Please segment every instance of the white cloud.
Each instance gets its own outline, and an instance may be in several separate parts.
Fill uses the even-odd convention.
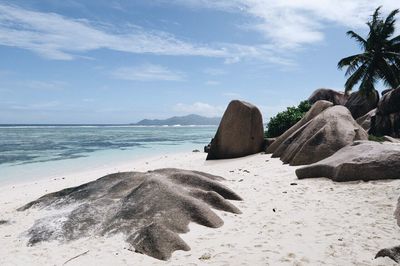
[[[184,80],[184,75],[182,72],[174,71],[159,65],[149,64],[133,67],[125,67],[119,68],[113,71],[112,74],[115,78],[124,80],[143,81],[180,81]]]
[[[244,27],[258,31],[263,34],[269,43],[279,47],[292,48],[296,48],[305,44],[312,44],[320,41],[324,39],[324,28],[327,23],[358,29],[365,26],[366,21],[376,7],[382,5],[385,12],[390,11],[399,7],[398,0],[372,0],[368,1],[362,0],[257,0],[222,0],[218,1],[210,0],[171,0],[171,3],[188,6],[194,8],[204,8],[215,9],[230,12],[236,12],[244,14],[254,18],[254,21]]]
[[[88,20],[67,18],[58,14],[32,11],[13,6],[0,4],[0,44],[8,46],[13,46],[34,51],[48,58],[63,60],[70,60],[76,57],[76,53],[105,48],[118,51],[134,53],[150,53],[164,55],[186,55],[220,57],[225,57],[226,53],[222,49],[212,48],[183,41],[177,39],[173,36],[164,32],[150,31],[146,31],[137,27],[130,27],[128,33],[111,33],[112,29],[105,30],[104,26],[91,24]]]
[[[179,56],[199,56],[221,58],[227,63],[234,63],[244,59],[261,60],[273,63],[288,64],[288,60],[276,53],[276,49],[262,44],[258,45],[245,45],[226,43],[218,43],[204,44],[181,40],[170,34],[162,31],[146,30],[136,25],[127,24],[115,26],[97,23],[84,19],[74,19],[54,13],[48,13],[29,10],[16,6],[0,4],[0,45],[16,47],[32,51],[50,59],[63,60],[72,60],[78,58],[88,58],[82,53],[100,49],[108,49],[128,53]]]
[[[173,108],[173,110],[179,113],[186,114],[197,114],[212,117],[218,116],[222,116],[223,113],[225,109],[225,107],[221,106],[215,106],[205,103],[200,102],[196,102],[192,104],[186,104],[180,103],[176,104]]]

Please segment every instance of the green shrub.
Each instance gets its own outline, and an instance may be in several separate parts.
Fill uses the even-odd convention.
[[[378,142],[384,142],[385,140],[383,136],[379,136],[369,135],[368,138],[368,140]]]
[[[287,110],[280,112],[275,116],[271,118],[267,125],[267,129],[265,135],[268,138],[273,138],[279,136],[291,127],[300,120],[311,107],[311,104],[307,101],[303,101],[296,107],[288,107]]]

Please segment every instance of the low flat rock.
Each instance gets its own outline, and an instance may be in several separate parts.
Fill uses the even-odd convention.
[[[344,106],[336,105],[325,110],[317,115],[294,132],[280,144],[278,148],[274,152],[272,157],[279,157],[285,163],[292,165],[307,165],[317,162],[330,156],[342,148],[353,143],[356,140],[368,140],[368,135],[364,129],[356,123],[348,109]]]
[[[20,212],[34,207],[50,211],[49,215],[37,220],[28,232],[29,238],[28,245],[34,245],[43,241],[57,240],[62,242],[78,239],[82,237],[101,236],[123,233],[126,237],[126,241],[132,245],[136,252],[143,253],[158,259],[167,260],[175,250],[190,250],[189,246],[178,235],[189,231],[188,225],[191,221],[208,227],[216,228],[223,225],[223,221],[211,208],[238,214],[241,211],[227,200],[241,200],[240,196],[220,183],[223,178],[202,172],[167,168],[146,172],[127,172],[108,175],[91,182],[75,187],[48,194],[18,209]]]
[[[356,141],[352,145],[344,147],[331,156],[316,163],[297,169],[296,174],[299,179],[310,178],[326,177],[339,182],[362,180],[367,181],[371,180],[392,179],[396,179],[400,178],[400,144],[385,142],[382,143],[370,141]]]

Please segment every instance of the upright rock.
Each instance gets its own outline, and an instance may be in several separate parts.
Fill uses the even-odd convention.
[[[299,121],[275,140],[272,144],[267,147],[266,152],[267,153],[274,153],[275,151],[288,137],[305,124],[311,120],[316,116],[321,113],[326,109],[334,105],[330,101],[320,100],[313,104],[311,108],[300,121]],[[279,157],[281,155],[275,154],[275,157]]]
[[[335,105],[345,105],[346,102],[348,98],[348,95],[343,92],[339,92],[331,89],[321,88],[316,90],[315,90],[308,99],[308,101],[312,104],[316,103],[317,101],[322,100],[328,101],[334,104]]]
[[[364,140],[368,139],[368,135],[363,128],[357,124],[351,115],[348,109],[342,106],[334,106],[327,109],[302,126],[281,143],[273,154],[273,157],[279,157],[285,163],[292,165],[304,165],[314,163],[330,156],[343,147],[351,144],[356,140]]]
[[[379,143],[372,141],[358,141],[351,145],[344,147],[330,157],[316,163],[300,168],[296,170],[296,174],[299,179],[307,178],[326,177],[339,182],[362,180],[366,181],[371,180],[392,179],[396,179],[400,178],[400,145],[388,142]]]
[[[211,143],[207,158],[207,160],[218,159],[224,159],[235,158],[257,153],[262,151],[264,147],[264,135],[263,122],[261,113],[257,107],[244,101],[235,100],[230,102],[223,116],[216,134]]]
[[[345,105],[350,111],[354,119],[356,119],[366,114],[370,111],[376,108],[379,100],[379,94],[375,89],[373,92],[368,95],[365,95],[358,91],[351,94]]]

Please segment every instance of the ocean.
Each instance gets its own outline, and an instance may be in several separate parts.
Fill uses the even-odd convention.
[[[153,126],[105,125],[0,125],[0,183],[12,181],[16,179],[21,180],[37,178],[41,175],[54,175],[68,171],[88,170],[97,167],[156,155],[177,152],[189,152],[195,149],[202,151],[204,147],[215,134],[217,126]]]

